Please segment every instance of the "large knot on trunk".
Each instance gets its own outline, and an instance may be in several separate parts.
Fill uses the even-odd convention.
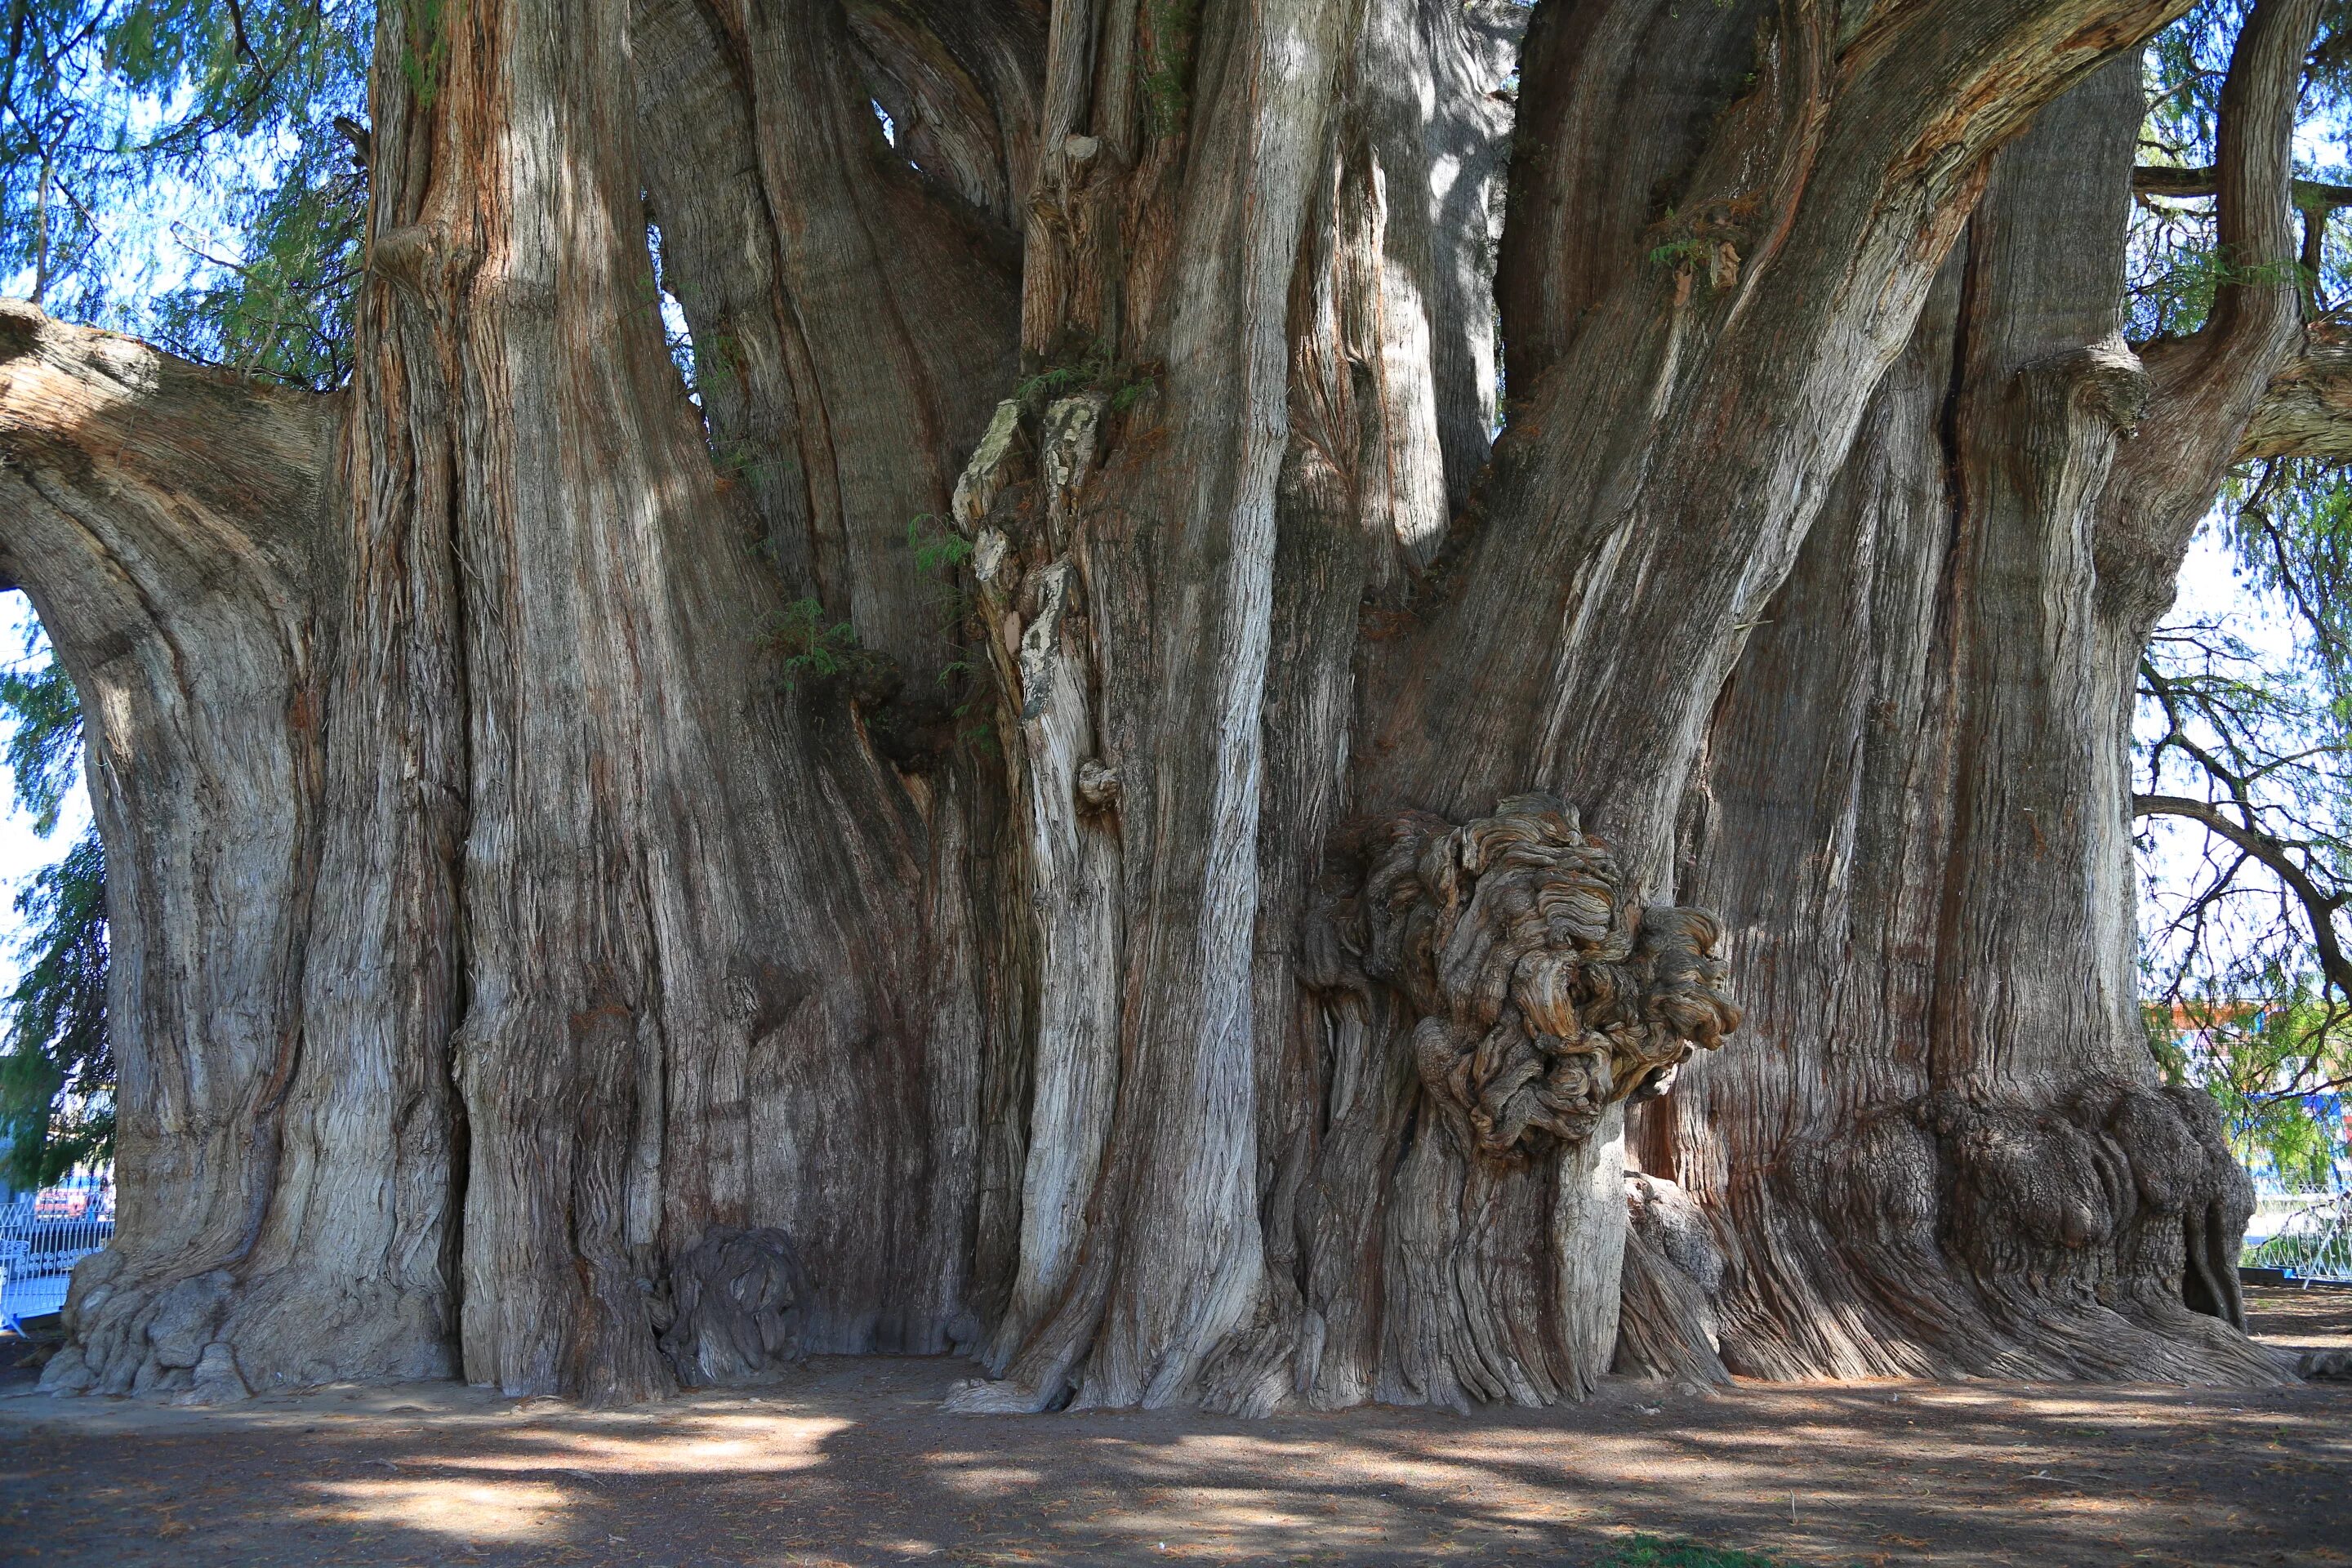
[[[1328,978],[1349,989],[1388,988],[1417,1016],[1411,1045],[1423,1085],[1479,1152],[1504,1160],[1588,1139],[1610,1105],[1657,1086],[1697,1047],[1715,1048],[1741,1019],[1725,988],[1727,968],[1714,952],[1721,931],[1713,915],[1693,908],[1643,908],[1605,841],[1582,832],[1577,812],[1552,796],[1531,795],[1504,798],[1492,816],[1458,825],[1413,810],[1350,823],[1340,831],[1327,893]]]
[[[778,1227],[713,1226],[680,1260],[668,1279],[671,1315],[658,1341],[683,1381],[696,1386],[757,1381],[806,1359],[803,1319],[815,1285],[790,1234]]]

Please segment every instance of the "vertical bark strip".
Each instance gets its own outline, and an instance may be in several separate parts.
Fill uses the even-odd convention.
[[[91,805],[109,844],[114,925],[108,1009],[115,1028],[142,1047],[121,1056],[121,1221],[129,1241],[88,1271],[80,1304],[121,1302],[114,1321],[94,1320],[58,1381],[121,1392],[189,1387],[219,1312],[224,1271],[247,1257],[266,1208],[287,1081],[294,1067],[302,919],[300,852],[317,785],[310,738],[296,726],[314,677],[306,561],[329,501],[331,417],[302,397],[257,395],[125,340],[49,322],[36,308],[10,303],[0,321],[0,406],[5,406],[5,575],[29,592],[83,700]],[[180,476],[194,471],[208,480],[190,494]]]
[[[415,192],[412,222],[374,231],[373,255],[413,291],[399,305],[410,347],[437,361],[454,490],[446,516],[463,573],[462,604],[442,635],[462,638],[472,788],[461,870],[469,992],[451,1054],[471,1133],[461,1270],[467,1375],[519,1393],[585,1387],[625,1399],[667,1389],[671,1374],[656,1358],[645,1279],[661,1225],[667,1037],[721,1037],[713,986],[692,970],[732,947],[727,891],[692,885],[682,782],[696,779],[707,811],[725,800],[698,690],[650,690],[653,672],[677,667],[693,628],[693,575],[724,569],[725,556],[673,554],[692,521],[678,479],[693,468],[684,420],[652,393],[660,352],[646,299],[644,253],[627,152],[622,16],[591,7],[559,35],[495,7],[390,27],[425,34],[433,90],[413,122],[431,153],[388,174],[380,204]],[[694,1172],[724,1200],[741,1173]]]
[[[1246,14],[1204,34],[1195,76],[1221,83],[1192,112],[1185,186],[1171,214],[1169,315],[1151,339],[1165,380],[1139,415],[1156,425],[1149,443],[1129,441],[1109,458],[1080,543],[1103,694],[1102,742],[1119,776],[1125,929],[1118,1085],[1107,1162],[1089,1212],[1088,1254],[1000,1386],[968,1390],[967,1407],[1038,1407],[1075,1392],[1080,1405],[1160,1405],[1190,1396],[1203,1357],[1256,1307],[1265,1270],[1256,1222],[1256,1085],[1250,936],[1255,913],[1263,695],[1271,628],[1276,480],[1288,441],[1286,310],[1291,276],[1337,62],[1341,8],[1323,4],[1291,13]]]
[[[968,1226],[971,1180],[947,1161],[973,1118],[980,1027],[972,1006],[934,987],[970,984],[961,910],[904,898],[926,875],[912,800],[836,718],[777,706],[774,671],[753,656],[779,599],[756,569],[743,496],[721,491],[661,348],[645,249],[624,10],[606,6],[549,36],[518,13],[492,11],[453,31],[430,115],[451,147],[422,174],[470,259],[465,286],[426,321],[458,371],[453,401],[472,795],[463,869],[470,993],[455,1054],[471,1134],[463,1286],[468,1375],[507,1386],[631,1398],[737,1367],[693,1331],[657,1349],[714,1226],[817,1248],[831,1263],[804,1291],[791,1267],[764,1276],[815,1347],[936,1349],[965,1315],[962,1263],[940,1252]],[[887,814],[830,846],[788,831],[786,800],[824,820],[828,789],[848,788]],[[866,526],[844,546],[844,569],[895,605],[915,598],[908,563],[873,564],[888,531]],[[857,908],[864,874],[844,853],[868,855],[892,891],[880,912]],[[849,1168],[879,1177],[850,1195],[832,1190]],[[910,659],[936,636],[898,622]],[[957,785],[942,778],[922,792],[943,813]],[[877,504],[855,485],[835,445],[845,500]],[[837,13],[815,36],[839,44]]]
[[[938,1350],[978,1337],[969,1286],[1009,1270],[1024,1144],[1010,1106],[1028,1070],[1019,1047],[1032,993],[1019,926],[998,916],[1022,896],[996,768],[974,752],[970,646],[954,591],[918,559],[919,541],[947,538],[950,477],[1012,371],[1013,323],[987,224],[888,154],[836,16],[824,6],[743,14],[656,4],[636,7],[636,122],[647,190],[697,354],[697,384],[723,501],[749,497],[775,579],[755,585],[726,658],[755,654],[781,616],[801,640],[775,651],[806,665],[812,634],[849,656],[841,677],[761,668],[747,700],[780,727],[754,796],[791,806],[740,865],[767,922],[761,956],[730,982],[751,1022],[746,1102],[751,1214],[822,1258],[802,1330],[809,1348]],[[809,157],[763,158],[763,117],[791,121]],[[949,47],[903,13],[886,19],[901,47]],[[956,43],[992,50],[1018,43],[1018,27]],[[908,374],[898,380],[876,368],[877,353]]]

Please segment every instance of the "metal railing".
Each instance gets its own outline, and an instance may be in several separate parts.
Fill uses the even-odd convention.
[[[2290,1209],[2284,1206],[2275,1217],[2272,1233],[2247,1250],[2242,1262],[2249,1267],[2283,1268],[2294,1278],[2352,1281],[2352,1194],[2306,1194]]]
[[[101,1198],[81,1188],[61,1194],[54,1190],[24,1197],[0,1209],[0,1325],[16,1329],[24,1320],[53,1313],[62,1308],[74,1263],[108,1245],[115,1230],[110,1194]]]

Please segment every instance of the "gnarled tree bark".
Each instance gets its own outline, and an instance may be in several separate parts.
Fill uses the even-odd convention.
[[[2212,1262],[2243,1215],[2207,1128],[2129,1059],[2119,675],[2294,330],[2293,300],[2231,297],[2206,342],[2141,366],[2109,331],[2135,110],[2127,58],[2173,0],[1936,0],[1858,13],[1596,0],[1504,0],[1224,5],[480,0],[382,13],[378,70],[357,376],[331,400],[262,391],[16,310],[8,317],[0,557],[32,589],[91,706],[121,962],[126,1241],[78,1279],[56,1388],[237,1387],[432,1372],[606,1400],[762,1374],[808,1351],[963,1351],[982,1363],[960,1406],[1551,1402],[1609,1371],[2039,1370],[2263,1377]],[[2221,200],[2256,248],[2281,163],[2274,87],[2232,87]],[[692,400],[664,353],[648,225],[695,348]],[[1880,1250],[1837,1231],[1841,1172],[1889,1194]],[[2244,47],[2276,76],[2310,0],[2265,0]],[[192,486],[170,455],[218,431],[240,452]],[[2123,439],[2134,417],[2175,419],[2159,472]]]
[[[2126,742],[2137,661],[2189,542],[2273,375],[2301,338],[2291,274],[2229,288],[2200,333],[2136,355],[2115,336],[2139,84],[2121,64],[2066,97],[2006,152],[1897,369],[1880,388],[1831,503],[1715,711],[1703,785],[1685,818],[1681,893],[1724,908],[1762,1049],[1695,1067],[1637,1133],[1645,1167],[1686,1185],[1723,1242],[1720,1352],[1731,1369],[1768,1375],[2087,1375],[2262,1381],[2280,1369],[2242,1338],[2234,1257],[2252,1196],[2201,1096],[2158,1089],[2137,1016]],[[2225,93],[2221,226],[2235,255],[2292,257],[2285,201],[2293,106],[2316,12],[2292,0],[2269,0],[2245,27]]]

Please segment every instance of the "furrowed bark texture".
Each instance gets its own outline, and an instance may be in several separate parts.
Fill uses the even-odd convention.
[[[267,1263],[271,1198],[282,1183],[320,1202],[343,1197],[287,1156],[290,1090],[305,1054],[300,998],[321,772],[314,563],[334,510],[335,400],[255,388],[110,334],[63,326],[14,302],[0,308],[0,379],[7,526],[0,555],[8,580],[28,591],[82,697],[90,798],[108,847],[113,940],[108,1010],[120,1051],[121,1243],[83,1268],[78,1286],[85,1341],[59,1359],[57,1381],[115,1392],[192,1393],[237,1377],[212,1353],[236,1279]],[[404,1347],[400,1280],[379,1278],[367,1254],[432,1219],[384,1205],[340,1256],[304,1258],[293,1291],[362,1341],[342,1364],[306,1340],[304,1368],[417,1375],[446,1371],[436,1323]],[[350,1106],[353,1163],[379,1184],[394,1178],[401,1110],[381,1101]]]
[[[1720,1333],[1664,1306],[1653,1339],[1716,1348],[1732,1370],[1764,1375],[2081,1375],[2262,1382],[2279,1371],[2242,1336],[2234,1260],[2252,1193],[2201,1094],[2158,1088],[2136,1014],[2126,741],[2137,658],[2263,385],[2300,337],[2291,291],[2229,299],[2198,339],[2138,358],[2115,336],[2139,85],[2123,64],[2072,92],[2006,152],[1899,364],[1880,387],[1830,501],[1712,716],[1705,771],[1685,811],[1681,893],[1724,910],[1759,1049],[1698,1065],[1645,1114],[1634,1139],[1646,1170],[1680,1183],[1716,1223]],[[2292,101],[2315,11],[2273,0],[2249,24],[2231,76],[2232,158],[2252,189],[2227,218],[2250,253],[2285,254],[2285,154]]]
[[[1432,577],[1363,654],[1365,692],[1354,808],[1433,807],[1454,822],[1532,783],[1558,792],[1601,828],[1637,901],[1665,895],[1673,818],[1718,683],[1811,520],[1870,386],[1899,346],[1996,142],[2017,124],[1960,106],[2053,92],[2099,63],[2106,35],[2050,13],[1892,16],[1839,47],[1816,18],[1726,16],[1752,47],[1640,51],[1640,39],[1683,18],[1578,10],[1580,45],[1537,35],[1523,69],[1513,212],[1579,210],[1615,236],[1613,271],[1554,248],[1538,218],[1525,250],[1506,237],[1501,293],[1516,412],[1482,489]],[[1363,1001],[1327,1000],[1298,1074],[1328,1120],[1300,1131],[1275,1187],[1276,1241],[1304,1296],[1287,1372],[1254,1384],[1337,1405],[1362,1398],[1540,1402],[1578,1392],[1612,1362],[1619,1256],[1626,1235],[1612,1109],[1585,1137],[1528,1151],[1511,1167],[1440,1130],[1444,1096],[1404,1070],[1431,1012],[1388,988],[1400,1015],[1367,1017]],[[1612,1050],[1604,1104],[1654,1092],[1693,1045],[1715,1044],[1727,1020],[1675,1016],[1669,985],[1649,1007],[1680,1051]],[[1621,162],[1592,138],[1647,138],[1662,122],[1695,138],[1654,206],[1638,207],[1591,171]],[[1578,956],[1557,921],[1508,955],[1522,967]],[[1524,1080],[1488,1045],[1465,1057],[1472,1089]],[[1529,1026],[1550,1097],[1566,1089],[1546,1030]],[[1637,121],[1612,120],[1607,108],[1632,91],[1664,108]],[[1695,964],[1708,964],[1712,923],[1693,926]],[[1397,885],[1367,876],[1357,893],[1364,904]],[[1622,160],[1649,169],[1664,155],[1647,145]]]
[[[34,594],[93,713],[92,766],[115,875],[126,1240],[83,1270],[52,1386],[186,1390],[431,1373],[609,1401],[761,1375],[808,1352],[960,1351],[981,1363],[958,1407],[1549,1403],[1618,1365],[1685,1377],[1898,1367],[2263,1376],[2213,1266],[2243,1215],[2210,1131],[2133,1058],[2119,744],[2130,662],[2222,462],[2292,424],[2293,300],[2229,292],[2204,342],[2142,366],[2111,334],[2135,109],[2128,58],[2172,0],[1937,0],[1841,17],[1801,6],[1476,1],[485,0],[382,11],[357,375],[335,399],[262,391],[17,309],[5,318],[3,562]],[[2236,242],[2267,247],[2276,92],[2233,80],[2219,184]],[[2265,0],[2246,45],[2277,73],[2310,0]],[[1868,1191],[1888,1239],[1866,1246],[1825,1194]],[[2177,425],[2143,465],[2125,436],[2143,403]],[[692,396],[665,353],[664,295],[689,329]]]
[[[299,702],[228,703],[323,728],[294,805],[324,813],[295,879],[310,921],[274,1080],[257,1088],[287,1157],[248,1177],[261,1253],[233,1279],[166,1237],[170,1269],[196,1271],[232,1376],[254,1383],[447,1371],[505,1387],[631,1399],[688,1382],[753,1376],[807,1351],[940,1350],[979,1331],[971,1301],[984,1043],[1022,1005],[972,911],[995,905],[993,770],[893,767],[847,696],[793,697],[770,630],[794,592],[815,588],[827,522],[805,500],[712,460],[662,347],[646,243],[625,16],[615,9],[549,32],[523,11],[488,11],[429,28],[387,15],[384,51],[414,45],[434,62],[429,93],[380,76],[370,276],[343,509],[308,500],[325,539],[288,593],[332,600],[317,618],[332,658]],[[895,479],[876,434],[829,444],[836,538],[842,472],[881,491],[847,490],[864,516],[895,520],[841,548],[837,602],[881,604],[858,666],[876,710],[894,688],[940,677],[940,615],[904,546],[909,495],[945,509],[947,463]],[[83,1361],[52,1381],[111,1384],[194,1364],[121,1289],[79,1294]],[[392,1348],[371,1353],[330,1321],[279,1321],[265,1302],[317,1308],[320,1255],[356,1254],[355,1310]],[[398,1108],[387,1151],[362,1151],[341,1125],[373,1105]],[[874,433],[897,413],[847,403],[846,428]],[[836,313],[823,350],[841,363],[856,323]],[[919,751],[939,700],[896,723]],[[136,816],[202,826],[150,794]],[[795,307],[771,275],[767,325]],[[711,446],[746,437],[715,407]]]
[[[877,231],[895,221],[898,255],[940,239],[919,195],[866,213],[827,160],[875,159],[875,123],[858,107],[837,12],[766,37],[764,16],[737,17],[752,67],[731,89],[751,123],[789,103],[801,157],[755,168],[766,201],[670,202],[677,228],[760,217],[731,251],[747,268],[772,263],[765,329],[799,316],[802,356],[782,355],[803,431],[821,417],[826,436],[795,476],[740,486],[715,477],[658,339],[633,170],[639,167],[624,12],[583,17],[552,54],[518,17],[510,52],[480,61],[481,126],[459,114],[462,51],[453,47],[439,125],[484,138],[431,166],[498,174],[472,196],[484,245],[468,292],[438,321],[470,385],[549,416],[525,444],[484,414],[491,442],[461,455],[456,550],[478,574],[463,605],[474,795],[464,863],[470,997],[456,1065],[471,1130],[462,1285],[467,1373],[480,1380],[620,1397],[765,1369],[681,1310],[722,1230],[776,1256],[744,1312],[797,1315],[796,1349],[938,1351],[972,1331],[967,1291],[982,1036],[962,836],[981,829],[986,781],[950,768],[901,776],[876,751],[850,702],[783,693],[776,659],[756,658],[783,592],[842,605],[870,684],[936,679],[938,637],[903,533],[916,505],[945,502],[936,390],[987,363],[985,338],[934,318],[924,336],[875,331],[898,300],[826,301],[822,289],[875,280]],[[763,573],[753,547],[763,537],[780,564],[799,546],[801,572]],[[753,439],[713,410],[713,447]],[[744,347],[743,381],[780,370]],[[866,323],[862,364],[848,352],[853,310]],[[883,430],[914,463],[877,460]],[[499,259],[501,231],[539,242]],[[929,300],[972,303],[951,277]],[[827,534],[839,539],[836,582],[825,583]]]

